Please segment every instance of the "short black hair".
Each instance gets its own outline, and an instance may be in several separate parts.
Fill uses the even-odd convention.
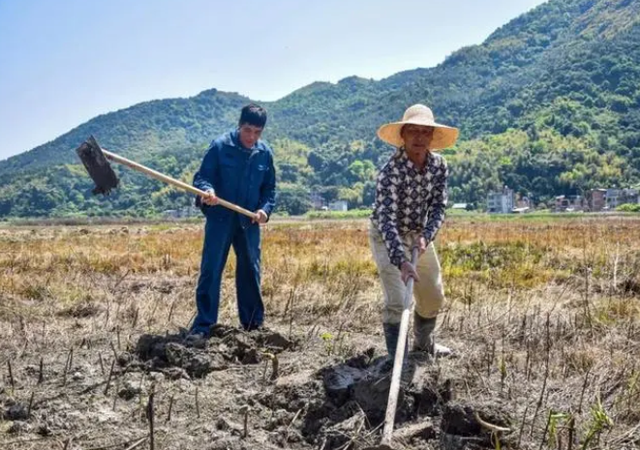
[[[267,113],[265,109],[257,104],[252,103],[247,105],[242,108],[239,123],[240,127],[243,124],[247,124],[262,128],[266,125],[267,119]]]

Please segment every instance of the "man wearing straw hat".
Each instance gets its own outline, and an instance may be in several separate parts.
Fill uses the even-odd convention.
[[[417,103],[406,110],[401,121],[385,124],[378,129],[377,136],[397,149],[381,170],[377,176],[375,207],[371,217],[369,240],[384,292],[383,327],[387,351],[393,361],[399,336],[406,283],[411,276],[414,280],[414,295],[416,299],[413,330],[414,340],[413,350],[443,356],[451,353],[449,348],[435,344],[433,335],[438,314],[444,302],[444,291],[440,266],[433,242],[444,220],[447,197],[446,193],[448,170],[444,157],[435,152],[455,144],[458,136],[458,129],[437,123],[430,108]],[[415,269],[410,262],[412,245],[418,245],[419,256]]]

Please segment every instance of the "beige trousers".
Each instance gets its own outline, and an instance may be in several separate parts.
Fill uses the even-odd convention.
[[[369,239],[372,252],[379,274],[384,295],[383,322],[388,323],[400,323],[403,311],[406,286],[402,281],[400,270],[390,262],[386,247],[378,230],[372,224],[369,229]],[[437,316],[444,303],[445,297],[440,264],[433,243],[430,243],[424,253],[419,257],[416,268],[420,281],[414,283],[415,310],[422,318],[433,318]],[[406,257],[411,260],[411,248],[413,236],[405,236],[403,240]]]

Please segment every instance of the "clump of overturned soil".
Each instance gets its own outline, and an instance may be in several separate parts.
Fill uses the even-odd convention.
[[[121,365],[130,364],[150,370],[162,372],[172,378],[178,378],[187,376],[193,378],[202,378],[211,372],[228,368],[230,364],[258,364],[265,358],[295,347],[296,343],[291,341],[279,333],[264,329],[248,332],[240,329],[222,325],[217,325],[212,328],[210,338],[192,340],[184,332],[179,334],[162,336],[154,335],[143,335],[139,338],[135,350],[135,354],[140,362],[130,361],[127,355],[120,358]]]
[[[375,431],[382,427],[386,410],[391,379],[390,367],[385,367],[385,358],[372,359],[368,354],[362,354],[343,363],[315,371],[307,371],[279,379],[272,391],[255,395],[255,403],[287,417],[301,416],[300,437],[315,448],[334,449],[357,449],[376,444],[379,434]],[[403,381],[399,395],[395,425],[397,440],[408,448],[418,448],[430,441],[449,441],[462,442],[462,448],[482,448],[487,444],[492,449],[491,432],[483,428],[475,418],[476,413],[496,425],[505,426],[509,421],[508,413],[492,404],[488,410],[480,403],[474,405],[458,404],[452,407],[453,385],[452,379],[440,379],[438,370],[428,364],[409,362],[403,374]],[[279,429],[278,421],[268,425],[268,429]]]

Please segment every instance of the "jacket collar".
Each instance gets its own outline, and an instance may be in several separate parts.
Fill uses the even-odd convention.
[[[223,135],[222,140],[223,144],[234,147],[244,151],[249,151],[253,152],[258,151],[265,151],[266,149],[264,142],[262,140],[258,140],[254,146],[251,149],[247,149],[240,144],[239,137],[239,133],[237,129],[228,132]]]

